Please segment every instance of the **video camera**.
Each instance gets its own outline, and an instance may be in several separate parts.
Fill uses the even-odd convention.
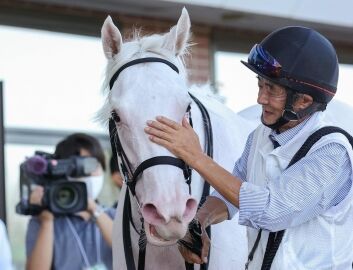
[[[20,201],[16,206],[16,212],[23,215],[38,215],[42,210],[47,209],[51,211],[54,215],[69,215],[87,209],[87,188],[85,183],[80,181],[69,181],[69,177],[77,177],[88,176],[97,169],[98,161],[92,157],[73,156],[67,159],[55,159],[54,155],[39,151],[36,151],[34,156],[27,158],[24,162],[20,164]],[[41,206],[30,204],[29,198],[33,188],[38,185],[45,187]]]

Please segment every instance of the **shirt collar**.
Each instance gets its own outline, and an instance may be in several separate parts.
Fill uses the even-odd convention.
[[[294,137],[304,126],[310,118],[311,117],[309,117],[302,122],[296,126],[285,131],[281,133],[278,133],[274,130],[272,130],[269,136],[270,139],[273,143],[273,141],[277,141],[281,146],[284,145]]]

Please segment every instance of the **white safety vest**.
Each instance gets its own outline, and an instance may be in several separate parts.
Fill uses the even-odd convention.
[[[283,237],[282,241],[272,264],[271,270],[342,270],[352,269],[353,249],[353,195],[352,188],[344,200],[324,213],[307,222],[295,227],[287,228]],[[269,138],[270,129],[262,125],[256,129],[250,151],[247,168],[247,180],[259,186],[266,186],[268,182],[277,177],[285,170],[292,158],[304,142],[312,133],[325,125],[322,119],[324,114],[320,112],[313,115],[299,132],[287,143],[283,146],[274,149],[273,144]],[[352,148],[345,136],[339,133],[333,133],[323,137],[313,146],[307,155],[327,144],[331,142],[336,142],[343,145],[348,151],[352,165]],[[269,232],[263,229],[260,242],[254,255],[253,261],[249,265],[249,270],[260,270],[266,248]],[[258,230],[248,227],[247,229],[249,245],[249,253],[254,245],[255,240],[258,234]],[[298,179],[298,181],[305,181],[305,179]]]

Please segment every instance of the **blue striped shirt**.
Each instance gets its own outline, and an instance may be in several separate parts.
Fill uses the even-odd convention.
[[[247,165],[251,144],[253,140],[254,132],[249,135],[243,154],[236,163],[233,170],[233,175],[241,179],[243,182],[240,189],[239,198],[239,209],[225,199],[215,190],[211,195],[222,199],[227,205],[230,219],[239,211],[239,224],[249,226],[257,229],[261,228],[271,231],[276,231],[299,225],[323,213],[329,208],[338,204],[346,197],[352,185],[352,168],[347,150],[341,144],[332,142],[318,149],[306,156],[283,172],[277,179],[272,179],[265,188],[247,182]],[[306,122],[305,121],[296,126],[279,134],[273,131],[270,135],[270,139],[277,142],[281,145],[285,145],[290,140],[302,129]]]

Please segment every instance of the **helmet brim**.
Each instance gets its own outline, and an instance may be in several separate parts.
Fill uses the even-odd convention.
[[[296,92],[307,94],[314,98],[316,102],[324,103],[328,103],[333,97],[336,91],[336,89],[332,90],[319,91],[310,86],[314,84],[307,83],[305,84],[298,82],[295,80],[290,81],[284,78],[274,78],[267,75],[260,71],[250,64],[246,62],[241,60],[242,65],[243,64],[252,71],[262,77],[276,84]],[[331,92],[333,94],[329,95],[328,96],[327,92]]]
[[[276,84],[280,85],[284,87],[288,87],[285,85],[281,84],[281,83],[279,79],[268,76],[265,74],[256,69],[256,68],[247,62],[246,62],[242,60],[241,61],[242,65],[243,64],[252,71],[258,75]]]

